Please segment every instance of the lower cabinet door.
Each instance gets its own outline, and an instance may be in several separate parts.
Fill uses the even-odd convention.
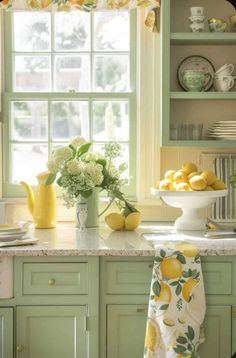
[[[87,346],[86,322],[87,306],[29,306],[21,307],[17,306],[16,325],[16,358],[84,358],[88,357]]]
[[[144,346],[144,340],[147,317],[147,306],[141,305],[107,305],[107,354],[106,358],[143,358]]]
[[[13,308],[1,308],[0,306],[0,358],[13,358]]]
[[[144,340],[147,316],[147,311],[145,306],[135,305],[107,305],[107,354],[106,358],[143,358],[143,354]],[[211,305],[207,307],[207,311],[204,328],[205,342],[199,346],[199,353],[201,358],[231,358],[231,306],[217,306]]]
[[[199,353],[201,358],[231,358],[231,315],[231,306],[223,306],[209,305],[207,307],[207,311],[204,326],[205,342],[200,345],[199,349]]]

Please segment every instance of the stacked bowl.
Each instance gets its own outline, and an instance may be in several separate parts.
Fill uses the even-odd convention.
[[[220,92],[227,92],[234,87],[235,83],[235,80],[236,76],[233,75],[234,69],[234,65],[232,64],[225,64],[215,72],[214,81],[214,87],[215,91]]]
[[[189,18],[190,28],[192,32],[202,32],[204,31],[205,23],[204,25],[205,18],[204,14],[203,16],[204,8],[202,7],[191,7],[190,9],[191,15]]]

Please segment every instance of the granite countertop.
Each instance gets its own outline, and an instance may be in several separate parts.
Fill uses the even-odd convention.
[[[0,256],[148,256],[154,256],[155,250],[155,245],[162,245],[170,241],[177,240],[188,241],[198,246],[201,256],[231,256],[236,255],[236,238],[227,237],[223,239],[213,239],[205,238],[202,232],[173,234],[173,229],[171,224],[151,223],[142,224],[136,231],[113,231],[102,226],[97,229],[89,229],[85,232],[81,232],[71,225],[59,223],[55,229],[37,229],[31,228],[29,234],[39,239],[38,243],[34,245],[6,247],[0,248]]]

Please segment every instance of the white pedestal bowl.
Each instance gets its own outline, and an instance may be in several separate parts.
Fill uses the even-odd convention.
[[[201,230],[205,230],[206,226],[206,219],[201,218],[199,215],[199,209],[205,208],[215,203],[218,198],[226,196],[228,193],[227,189],[223,190],[209,191],[168,191],[151,188],[151,194],[155,196],[161,197],[165,203],[173,207],[180,208],[182,209],[182,215],[178,218],[176,220],[174,225],[175,229],[182,230],[189,230],[194,231]]]

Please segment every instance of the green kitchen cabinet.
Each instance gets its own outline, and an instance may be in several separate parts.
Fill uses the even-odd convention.
[[[0,358],[13,358],[13,308],[0,307]]]
[[[102,323],[103,333],[106,332],[107,336],[105,341],[101,336],[101,347],[100,358],[127,358],[132,357],[139,358],[143,358],[143,352],[146,322],[147,318],[147,306],[149,294],[152,270],[152,260],[147,258],[133,258],[107,257],[101,259],[101,279],[100,283],[101,293],[101,315],[100,319]],[[232,306],[235,299],[236,293],[235,285],[233,279],[236,268],[236,261],[234,258],[218,257],[219,258],[210,257],[204,258],[202,264],[207,303],[207,310],[204,325],[205,341],[200,345],[199,352],[201,358],[231,358],[232,334]]]
[[[26,306],[24,307],[17,307],[16,312],[16,346],[17,358],[84,358],[88,357],[87,344],[88,336],[86,324],[87,316],[87,306],[72,306],[68,307],[64,306]]]
[[[142,358],[144,344],[148,302],[153,263],[153,257],[18,257],[14,259],[14,298],[0,300],[0,316],[1,320],[0,329],[0,358],[137,358]],[[232,309],[236,301],[236,286],[233,278],[236,277],[236,257],[204,257],[202,263],[207,303],[207,312],[205,322],[205,341],[201,346],[199,351],[201,358],[230,358],[236,350],[236,341],[232,337],[236,336],[236,325],[232,317]]]
[[[143,358],[143,354],[145,331],[147,316],[147,306],[141,305],[108,305],[107,308],[107,358],[128,358],[132,357],[139,358]]]
[[[225,306],[207,305],[207,311],[205,319],[204,328],[205,342],[200,346],[199,351],[200,357],[205,358],[231,358],[231,316],[232,318],[231,310],[231,306]]]
[[[139,358],[143,358],[143,351],[147,313],[147,306],[137,305],[108,305],[107,308],[107,354],[106,358],[128,358],[132,357]],[[220,306],[208,305],[204,327],[205,342],[200,345],[199,352],[201,358],[231,358],[231,306]]]

